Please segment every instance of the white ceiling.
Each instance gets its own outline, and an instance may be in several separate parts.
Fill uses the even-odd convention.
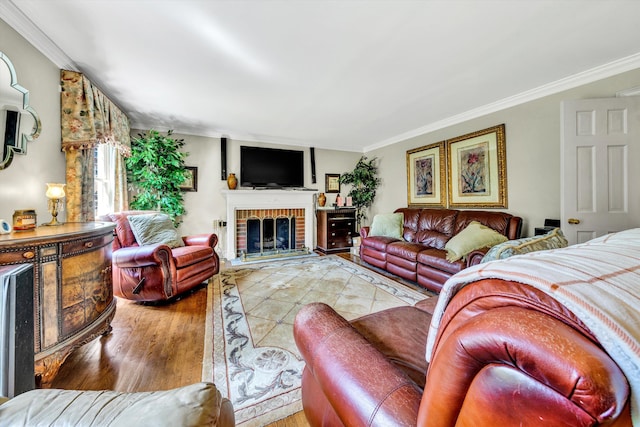
[[[134,129],[174,130],[179,133],[354,151],[366,151],[454,123],[610,75],[640,67],[640,0],[515,0],[479,1],[249,0],[223,1],[165,0],[2,0],[0,15],[59,66],[83,72],[130,116]]]

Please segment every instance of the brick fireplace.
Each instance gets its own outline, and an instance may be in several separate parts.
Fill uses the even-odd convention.
[[[258,209],[236,210],[235,216],[236,222],[236,255],[261,255],[274,252],[285,253],[289,251],[302,251],[305,246],[304,233],[305,229],[304,225],[305,211],[301,208],[285,209]]]
[[[277,247],[282,247],[282,239],[278,231],[272,232],[273,236],[268,235],[271,227],[279,231],[284,225],[288,225],[289,229],[288,247],[295,251],[311,250],[314,246],[315,224],[315,192],[311,191],[281,190],[222,190],[227,202],[226,259],[231,260],[249,252],[247,245],[247,226],[254,228],[258,227],[262,236],[267,231],[267,239],[262,239],[257,253]],[[276,239],[279,243],[269,243],[270,238]]]

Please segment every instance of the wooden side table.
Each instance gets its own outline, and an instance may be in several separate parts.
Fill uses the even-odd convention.
[[[338,208],[334,209],[317,209],[316,213],[317,223],[317,249],[324,253],[348,252],[352,246],[352,239],[355,234],[355,228],[356,220],[355,209],[351,208]]]

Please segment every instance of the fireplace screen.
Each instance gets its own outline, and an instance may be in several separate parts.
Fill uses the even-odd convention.
[[[295,240],[296,220],[294,216],[290,218],[281,218],[247,219],[247,254],[262,254],[270,252],[289,251],[295,249]]]
[[[284,208],[282,209],[253,209],[236,211],[236,241],[237,255],[243,259],[263,257],[267,258],[287,256],[310,252],[305,245],[305,214],[304,209],[294,208]]]

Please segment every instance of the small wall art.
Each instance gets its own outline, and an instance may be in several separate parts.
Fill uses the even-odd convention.
[[[185,179],[180,188],[183,191],[197,191],[197,179],[198,167],[193,167],[185,166]]]
[[[340,174],[325,174],[325,193],[340,193]]]

